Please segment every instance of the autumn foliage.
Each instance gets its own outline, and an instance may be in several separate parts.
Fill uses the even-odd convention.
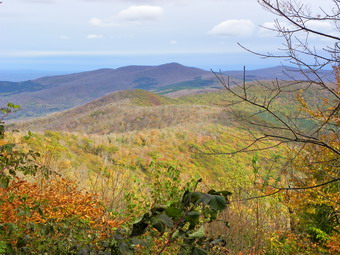
[[[112,230],[124,223],[124,221],[119,222],[112,220],[110,216],[106,211],[104,205],[92,194],[80,191],[74,182],[59,177],[52,180],[43,180],[31,183],[27,181],[18,179],[12,182],[9,188],[0,188],[0,227],[1,225],[0,233],[4,241],[3,245],[7,247],[7,252],[18,252],[29,251],[42,252],[50,249],[52,243],[46,242],[46,239],[51,240],[58,244],[55,252],[63,254],[72,251],[66,247],[92,245],[90,250],[100,249],[96,245],[113,233]],[[31,247],[32,243],[35,247]]]
[[[10,187],[0,189],[0,198],[3,202],[0,206],[0,222],[5,223],[17,223],[23,221],[38,223],[44,223],[49,220],[59,221],[69,217],[77,217],[88,220],[92,223],[104,222],[105,208],[94,196],[88,193],[79,191],[74,183],[61,178],[56,178],[52,180],[43,180],[39,183],[33,183],[23,180],[17,180],[10,185]],[[26,213],[18,213],[26,210]]]

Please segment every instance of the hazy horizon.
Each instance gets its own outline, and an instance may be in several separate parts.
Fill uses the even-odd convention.
[[[58,72],[76,72],[104,68],[114,68],[130,65],[159,65],[164,63],[175,62],[208,70],[240,70],[244,65],[251,69],[280,65],[282,59],[263,59],[241,48],[238,43],[256,52],[272,52],[277,53],[283,42],[275,33],[262,27],[272,28],[277,17],[265,10],[254,0],[174,0],[170,1],[158,0],[72,0],[4,0],[0,6],[0,17],[2,26],[2,38],[0,42],[0,70],[11,70],[28,69]],[[319,21],[309,25],[314,28],[331,33],[335,30],[334,24]],[[320,48],[324,47],[328,42],[310,37],[311,41]],[[308,0],[313,8],[313,1]]]
[[[251,70],[276,66],[283,64],[289,66],[290,64],[279,59],[273,59],[264,61],[258,57],[249,53],[242,54],[202,54],[166,55],[151,55],[147,57],[145,55],[127,56],[122,56],[118,57],[112,56],[95,56],[51,57],[17,58],[13,58],[7,59],[6,64],[0,64],[0,71],[32,71],[55,72],[80,72],[94,70],[104,68],[117,68],[130,65],[151,66],[155,66],[175,62],[187,66],[194,67],[206,70],[241,70],[245,66]],[[249,55],[242,58],[241,56],[243,55]],[[42,62],[46,63],[43,65],[39,64]]]

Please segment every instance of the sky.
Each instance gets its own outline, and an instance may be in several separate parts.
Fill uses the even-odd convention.
[[[91,70],[101,68],[115,68],[128,65],[156,65],[173,62],[205,69],[224,70],[241,70],[244,65],[251,69],[280,65],[282,60],[274,60],[262,59],[242,49],[237,42],[256,52],[274,52],[282,46],[283,41],[270,31],[264,30],[261,26],[271,26],[277,17],[262,8],[256,0],[4,0],[0,7],[0,70],[30,70],[65,71],[69,72]],[[328,24],[323,24],[322,29],[334,29]]]

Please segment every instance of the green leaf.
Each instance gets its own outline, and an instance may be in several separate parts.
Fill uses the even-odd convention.
[[[189,206],[190,202],[190,195],[191,191],[190,193],[188,190],[186,190],[183,195],[182,200],[182,205],[185,207]]]
[[[186,191],[184,194],[182,201],[183,206],[187,206],[191,203],[196,204],[196,203],[200,203],[200,201],[205,194],[201,192],[192,192]]]
[[[165,232],[165,224],[161,222],[156,222],[152,225],[156,230],[157,228],[158,232],[163,233]]]
[[[190,198],[190,202],[192,202],[194,204],[201,198],[202,194],[203,193],[197,192],[193,192],[189,193]]]
[[[208,253],[203,249],[202,248],[194,247],[191,252],[191,255],[208,255]]]
[[[171,206],[167,208],[166,209],[165,213],[170,217],[173,218],[177,218],[181,216],[182,212],[182,210],[178,208],[174,207],[171,207]]]
[[[218,211],[222,210],[226,208],[226,204],[227,204],[226,200],[223,196],[217,195],[213,195],[209,203],[210,208],[214,210]]]
[[[166,226],[170,228],[173,227],[173,221],[169,216],[165,214],[162,214],[158,216],[159,221],[160,221],[166,225]]]
[[[142,218],[142,219],[133,224],[132,233],[131,231],[130,237],[138,236],[144,234],[146,230],[149,225],[150,216],[147,212]]]
[[[212,198],[212,196],[208,194],[202,194],[200,198],[197,202],[198,203],[203,203],[207,205],[209,204]]]
[[[195,227],[199,222],[199,218],[201,214],[199,212],[195,211],[192,211],[188,213],[185,219],[186,219],[186,221],[190,223],[189,228],[191,230],[195,228]]]
[[[205,232],[203,224],[197,231],[188,235],[190,239],[191,238],[201,238],[205,236]]]
[[[158,215],[152,218],[152,226],[156,229],[161,233],[164,233],[166,228],[166,227],[171,228],[173,227],[173,221],[169,216],[165,214],[160,214],[162,215]]]
[[[20,109],[20,106],[18,105],[16,105],[12,103],[8,103],[7,106],[8,108],[19,109]]]

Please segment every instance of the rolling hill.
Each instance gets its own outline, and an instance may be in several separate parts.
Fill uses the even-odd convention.
[[[221,123],[223,120],[222,116],[225,114],[222,107],[207,105],[199,105],[192,103],[187,103],[159,95],[148,91],[138,89],[118,92],[114,92],[101,98],[63,112],[54,113],[45,117],[36,118],[29,121],[17,122],[13,128],[22,130],[23,129],[37,131],[49,130],[103,134],[116,133],[156,128],[159,129],[181,125],[188,125],[194,123]]]
[[[0,104],[3,105],[8,102],[13,102],[22,106],[23,110],[20,113],[21,116],[37,116],[52,112],[68,109],[89,102],[94,99],[98,98],[115,91],[119,91],[137,88],[152,90],[186,81],[201,79],[209,79],[203,84],[206,86],[210,84],[212,75],[211,72],[206,71],[196,68],[188,67],[175,63],[171,63],[158,66],[129,66],[116,69],[103,69],[87,72],[64,75],[45,77],[31,81],[21,82],[0,82]]]
[[[215,76],[211,72],[196,68],[184,66],[177,63],[171,63],[157,66],[128,66],[115,69],[101,69],[92,71],[63,75],[43,77],[39,79],[19,82],[0,82],[0,105],[4,105],[9,102],[21,105],[22,109],[19,113],[11,116],[12,118],[33,117],[45,115],[49,113],[66,110],[84,104],[113,92],[134,89],[141,89],[153,91],[159,94],[176,96],[186,94],[204,93],[206,91],[210,91],[220,86],[218,81]],[[295,70],[291,71],[288,78],[284,75],[285,67],[276,67],[247,71],[246,76],[246,80],[250,81],[255,80],[272,80],[276,78],[283,80],[296,79],[303,79],[304,77]],[[243,71],[227,71],[222,74],[231,77],[231,82],[238,81],[243,77]],[[333,79],[331,71],[326,71],[319,74],[330,80]]]

